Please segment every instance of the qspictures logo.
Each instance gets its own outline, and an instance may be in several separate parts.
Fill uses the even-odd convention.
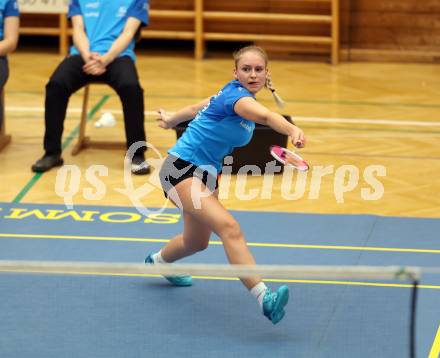
[[[384,185],[379,179],[387,175],[386,168],[382,165],[372,164],[362,168],[353,165],[327,166],[316,165],[311,167],[308,172],[299,172],[292,168],[285,167],[283,173],[281,167],[275,160],[267,163],[264,172],[257,165],[245,165],[239,169],[237,175],[232,174],[233,157],[225,157],[219,188],[219,199],[234,199],[242,201],[258,200],[272,200],[276,191],[278,200],[280,195],[282,200],[293,201],[302,199],[313,200],[319,199],[324,178],[332,184],[332,189],[335,200],[338,204],[346,203],[345,194],[359,190],[359,199],[367,201],[378,201],[384,196],[385,190]],[[159,175],[164,159],[160,152],[149,142],[137,142],[130,147],[124,159],[123,183],[125,187],[112,189],[128,198],[135,209],[144,216],[154,213],[162,213],[167,206],[169,200],[164,197],[162,205],[158,208],[149,208],[143,204],[155,190],[163,191]],[[103,165],[92,165],[83,172],[77,165],[65,165],[58,170],[55,185],[55,193],[62,198],[67,208],[72,209],[74,205],[74,196],[80,193],[81,181],[85,181],[90,185],[82,190],[82,197],[94,203],[104,198],[108,189],[104,182],[101,178],[109,175],[109,169]],[[136,187],[131,172],[131,162],[135,152],[142,147],[147,147],[149,151],[148,162],[151,168],[151,174],[145,177],[145,182],[140,186]],[[207,183],[206,187],[200,180],[193,180],[191,188],[191,198],[193,206],[197,209],[201,207],[201,199],[212,194],[208,187],[215,187],[215,183]],[[248,180],[253,177],[261,177],[259,188],[248,189]],[[182,206],[177,191],[173,190],[173,201],[180,209]],[[215,167],[204,166],[199,176],[203,178],[203,171],[210,173],[216,173]],[[177,179],[186,174],[190,167],[174,171]],[[207,180],[216,181],[216,175],[209,175]],[[275,174],[281,179],[275,180]],[[235,186],[232,184],[235,179]]]

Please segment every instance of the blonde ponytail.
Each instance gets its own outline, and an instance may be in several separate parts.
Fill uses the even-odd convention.
[[[273,86],[270,74],[268,72],[266,79],[265,87],[270,90],[274,99],[276,103],[279,108],[283,108],[285,104],[285,103],[282,99],[278,94]]]

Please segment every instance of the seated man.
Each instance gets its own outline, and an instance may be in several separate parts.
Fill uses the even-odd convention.
[[[45,117],[44,156],[31,167],[34,172],[45,172],[53,167],[63,165],[63,160],[61,156],[61,140],[64,122],[69,99],[72,94],[87,84],[93,82],[100,82],[105,83],[112,87],[118,94],[122,103],[124,118],[127,148],[139,141],[146,141],[144,126],[144,99],[135,65],[135,38],[141,26],[146,26],[148,22],[148,0],[115,0],[109,1],[87,0],[72,0],[69,5],[68,16],[71,20],[73,29],[73,44],[69,56],[64,59],[55,70],[46,86],[45,111]],[[135,174],[147,174],[150,169],[144,158],[145,146],[136,151],[132,160],[131,171]]]
[[[2,92],[8,78],[9,73],[7,57],[8,54],[15,50],[18,42],[19,32],[19,14],[17,2],[16,0],[8,0],[4,1],[0,1],[0,93]],[[4,104],[0,102],[0,129],[2,128],[3,122]]]

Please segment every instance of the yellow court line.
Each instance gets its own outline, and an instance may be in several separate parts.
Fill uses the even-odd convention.
[[[324,280],[309,280],[287,279],[270,279],[264,278],[265,282],[288,283],[316,284],[325,285],[335,285],[358,286],[380,287],[397,288],[411,288],[414,286],[410,284],[398,284],[382,283],[370,282],[348,281]],[[83,272],[61,271],[52,271],[49,273],[43,270],[29,270],[25,269],[21,270],[17,269],[10,270],[6,269],[0,269],[0,272],[9,273],[34,274],[55,275],[95,276],[106,276],[129,277],[161,277],[161,275],[153,274],[137,274],[110,272]],[[237,281],[240,279],[231,277],[203,276],[193,276],[194,279],[230,281]],[[440,289],[440,286],[434,285],[419,285],[416,286],[420,289]]]
[[[262,243],[248,242],[247,246],[258,247],[285,248],[300,249],[311,249],[334,250],[370,251],[383,252],[419,253],[440,254],[440,249],[428,249],[406,248],[375,247],[353,246],[322,245],[302,244],[288,244],[266,243]],[[107,241],[145,242],[160,243],[166,243],[170,241],[169,239],[143,238],[117,237],[86,236],[68,235],[52,235],[30,234],[14,234],[0,233],[0,237],[11,238],[38,239],[49,239],[72,240],[84,240]],[[221,241],[210,241],[210,245],[222,245]]]
[[[431,350],[428,358],[439,358],[440,356],[440,325],[439,325]]]
[[[0,233],[0,237],[11,238],[39,239],[49,239],[72,240],[84,240],[107,241],[117,241],[140,242],[152,242],[165,243],[171,241],[168,239],[164,239],[142,238],[120,237],[113,237],[91,236],[65,235],[52,235],[30,234],[14,234]]]

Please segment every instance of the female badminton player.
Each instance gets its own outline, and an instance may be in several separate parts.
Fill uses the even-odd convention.
[[[217,94],[196,104],[188,106],[171,115],[163,110],[159,110],[159,126],[165,129],[172,128],[182,122],[191,120],[189,126],[174,146],[169,151],[160,172],[160,178],[164,192],[182,211],[184,222],[184,232],[176,236],[157,253],[149,254],[145,260],[146,264],[171,263],[207,248],[211,232],[216,233],[222,241],[228,259],[231,264],[255,265],[255,260],[248,248],[239,224],[218,199],[218,177],[225,156],[231,153],[234,148],[246,145],[251,139],[256,123],[266,125],[283,134],[288,135],[295,147],[304,147],[306,140],[303,131],[287,121],[279,114],[268,109],[256,101],[255,96],[265,86],[274,93],[267,67],[268,57],[264,50],[255,46],[247,46],[234,53],[235,66],[233,73],[235,78],[224,86]],[[258,276],[240,279],[250,292],[258,301],[263,314],[275,325],[283,318],[289,295],[288,287],[284,285],[272,292]],[[191,286],[192,276],[182,275],[165,277],[175,286]]]

